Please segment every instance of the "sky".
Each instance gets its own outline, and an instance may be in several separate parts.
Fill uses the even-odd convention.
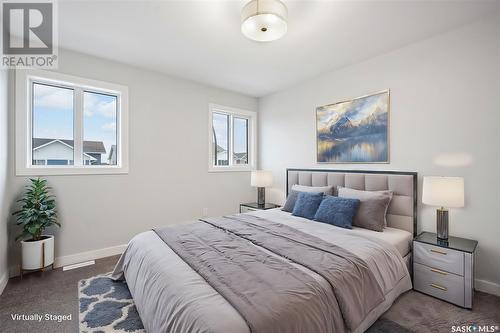
[[[37,138],[74,139],[73,130],[73,90],[69,89],[39,84],[35,83],[33,87],[33,136]],[[106,161],[111,145],[116,144],[116,140],[117,134],[116,130],[117,112],[116,97],[107,95],[85,92],[84,97],[84,140],[101,141],[105,144],[106,154],[102,156],[103,161]]]
[[[247,120],[245,119],[234,117],[234,152],[238,153],[241,152],[246,152],[247,148]],[[225,114],[213,113],[213,127],[214,127],[217,139],[217,144],[221,147],[227,150],[228,129],[227,124],[229,115],[223,115]]]

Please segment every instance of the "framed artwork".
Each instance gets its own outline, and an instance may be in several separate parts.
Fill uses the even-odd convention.
[[[345,101],[318,107],[316,111],[317,163],[389,163],[389,129],[390,107],[390,90],[380,92]]]

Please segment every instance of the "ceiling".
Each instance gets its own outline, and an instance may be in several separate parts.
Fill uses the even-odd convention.
[[[240,11],[246,1],[235,0],[219,1],[84,1],[59,1],[59,23],[60,47],[117,61],[257,97],[275,92],[322,73],[370,58],[480,19],[500,10],[500,1],[285,1],[289,11],[288,33],[280,40],[268,43],[259,43],[247,39],[240,33]]]

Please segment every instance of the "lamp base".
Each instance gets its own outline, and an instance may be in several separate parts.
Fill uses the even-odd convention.
[[[264,206],[265,202],[265,188],[263,187],[258,187],[257,189],[258,195],[257,202],[259,206]]]
[[[447,241],[448,239],[448,233],[449,229],[448,225],[448,210],[447,210],[443,208],[439,208],[441,209],[437,209],[436,213],[437,219],[437,238],[441,240]]]

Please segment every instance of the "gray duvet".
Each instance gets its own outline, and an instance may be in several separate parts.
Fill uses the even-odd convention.
[[[385,299],[374,277],[363,260],[342,248],[287,226],[254,216],[242,214],[233,216],[207,219],[194,224],[172,226],[155,229],[160,238],[225,298],[231,303],[247,322],[252,332],[312,332],[323,333],[345,331],[344,322],[348,329],[352,330],[356,328],[370,311]],[[312,277],[289,263],[267,253],[252,244],[256,245],[306,267],[324,277],[332,288],[324,288]]]
[[[316,232],[300,232],[303,222],[298,220],[283,224],[256,218],[245,214],[232,218],[209,220],[205,223],[198,222],[184,226],[157,230],[160,236],[153,232],[142,233],[133,239],[117,265],[114,274],[115,278],[126,278],[140,315],[148,332],[242,332],[324,332],[363,331],[386,309],[397,295],[411,287],[407,271],[399,255],[395,261],[395,249],[384,250],[384,245],[379,241],[349,235],[342,231],[336,233],[338,241],[332,242],[329,237],[314,237]],[[371,256],[363,258],[369,252],[378,260],[389,261],[374,265]],[[357,242],[361,251],[349,249],[351,242]],[[326,227],[309,221],[307,227],[313,224],[320,230]],[[381,275],[380,268],[388,270]]]
[[[198,273],[237,310],[254,333],[265,332],[311,332],[324,333],[344,330],[342,316],[337,312],[338,307],[331,290],[326,290],[312,277],[303,271],[283,260],[259,249],[243,238],[207,223],[200,222],[187,225],[165,227],[155,230],[162,240],[172,249],[191,267]]]

